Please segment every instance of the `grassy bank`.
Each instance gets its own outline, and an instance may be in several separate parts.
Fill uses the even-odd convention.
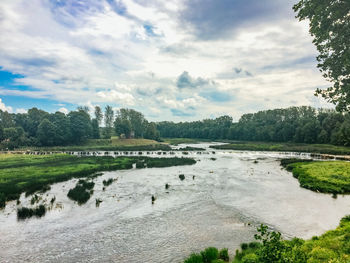
[[[18,150],[46,151],[152,151],[161,150],[168,151],[172,149],[169,145],[152,140],[142,139],[119,139],[113,136],[112,139],[90,139],[82,144],[78,145],[59,146],[47,147],[23,147]]]
[[[162,141],[166,143],[172,145],[185,144],[194,144],[205,141],[209,141],[208,139],[204,139],[202,140],[198,139],[182,138],[162,138]]]
[[[220,259],[220,256],[215,248],[209,248],[203,251],[199,254],[193,254],[183,262],[188,263],[216,263],[221,262],[244,263],[346,263],[350,262],[350,215],[342,219],[339,226],[334,230],[329,231],[318,237],[314,237],[309,240],[305,240],[297,238],[290,240],[283,240],[280,233],[276,232],[270,232],[267,227],[262,225],[258,228],[258,232],[255,236],[256,242],[246,243],[241,244],[241,249],[236,251],[236,255],[232,261]],[[208,261],[203,255],[204,251],[209,251],[210,258]]]
[[[236,150],[240,150],[263,151],[275,151],[298,152],[305,152],[314,153],[331,154],[346,155],[350,155],[350,147],[330,145],[328,144],[310,144],[288,143],[284,143],[262,142],[233,142],[228,144],[222,145],[215,145],[210,147],[215,149]]]
[[[74,177],[81,177],[88,176],[99,171],[104,171],[126,169],[132,168],[133,164],[138,162],[142,162],[144,167],[165,167],[169,166],[194,164],[196,160],[185,158],[159,158],[137,157],[120,157],[116,158],[110,157],[80,157],[63,154],[46,155],[41,156],[8,154],[2,154],[0,157],[0,205],[4,206],[4,200],[11,200],[18,199],[21,193],[31,194],[37,191],[48,189],[49,185],[54,183],[68,180]]]
[[[281,163],[286,169],[292,172],[294,177],[298,179],[302,187],[315,191],[327,193],[340,194],[350,194],[350,162],[340,161],[314,161],[300,162],[300,160],[286,159],[288,160],[282,160]]]

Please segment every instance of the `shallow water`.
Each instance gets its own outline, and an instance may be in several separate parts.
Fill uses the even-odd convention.
[[[74,186],[77,179],[53,185],[50,191],[42,195],[48,201],[56,195],[56,202],[52,210],[47,212],[45,217],[38,219],[34,218],[23,221],[16,221],[16,202],[10,202],[4,210],[0,212],[0,262],[180,262],[185,256],[209,246],[228,247],[232,254],[241,242],[252,241],[257,224],[264,223],[281,232],[287,238],[295,236],[309,238],[337,226],[340,219],[350,211],[350,196],[339,196],[335,200],[330,195],[317,193],[300,188],[297,180],[288,172],[281,169],[278,159],[294,156],[308,158],[306,154],[259,152],[215,151],[215,155],[211,149],[209,154],[194,152],[185,156],[194,157],[199,161],[195,165],[164,168],[152,168],[107,172],[95,179],[94,194],[86,204],[79,206],[66,197],[68,190]],[[111,178],[119,178],[104,191],[102,181]],[[25,207],[30,203],[30,197],[25,198],[22,194],[21,201]],[[195,144],[190,146],[207,148],[210,144]],[[103,202],[96,208],[95,198],[100,198]],[[153,194],[157,198],[153,206],[150,199]],[[185,181],[179,180],[179,174],[185,174]],[[169,190],[164,189],[166,182],[170,185]],[[183,152],[176,152],[175,156],[182,156]],[[149,154],[158,157],[158,153]]]

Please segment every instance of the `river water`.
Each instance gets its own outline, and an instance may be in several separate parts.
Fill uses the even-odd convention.
[[[56,195],[56,201],[52,209],[42,218],[33,218],[22,221],[16,220],[16,202],[10,202],[4,210],[0,212],[0,262],[156,262],[180,262],[192,252],[197,252],[209,246],[214,246],[220,248],[227,247],[232,255],[242,242],[252,241],[258,225],[263,223],[280,232],[287,238],[295,237],[309,238],[336,227],[342,217],[350,212],[350,196],[339,196],[336,200],[329,195],[314,192],[299,187],[299,183],[291,174],[280,167],[279,159],[289,157],[310,158],[307,154],[302,155],[290,153],[225,151],[208,149],[210,143],[190,145],[179,145],[208,148],[207,154],[195,152],[190,153],[185,157],[194,157],[197,161],[196,165],[165,168],[152,168],[107,172],[95,179],[94,194],[86,204],[80,206],[67,198],[67,191],[76,184],[77,179],[53,185],[49,191],[41,196],[48,201]],[[102,181],[112,178],[118,179],[103,191]],[[30,197],[26,198],[22,194],[21,201],[25,207],[30,203]],[[95,198],[101,199],[102,203],[97,208]],[[185,174],[185,180],[179,180],[179,174]],[[157,198],[152,206],[151,195]],[[175,156],[182,156],[183,152],[176,152]],[[170,185],[169,189],[165,189],[166,182]]]

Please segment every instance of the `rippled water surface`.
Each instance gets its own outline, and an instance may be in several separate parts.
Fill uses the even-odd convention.
[[[43,198],[49,200],[56,195],[56,204],[42,219],[16,220],[16,202],[10,202],[4,211],[0,211],[0,262],[180,262],[185,256],[209,246],[226,247],[233,253],[240,243],[252,240],[257,225],[261,223],[267,224],[274,229],[281,231],[286,238],[295,236],[306,238],[322,233],[337,226],[341,218],[350,211],[350,196],[339,196],[335,200],[329,195],[317,193],[300,188],[298,182],[289,172],[282,170],[278,159],[293,156],[292,153],[245,152],[210,150],[209,154],[190,153],[186,156],[194,157],[198,161],[196,165],[165,168],[152,168],[107,172],[95,179],[94,194],[86,204],[79,206],[67,198],[67,191],[76,184],[77,179],[53,185],[50,191],[44,194]],[[111,178],[119,178],[104,191],[102,181]],[[28,205],[31,197],[21,199],[23,205]],[[197,144],[189,146],[208,148],[209,144]],[[97,197],[103,201],[98,208],[94,203]],[[153,206],[150,199],[153,194],[157,198]],[[185,181],[179,180],[179,174],[185,174]],[[170,185],[169,190],[164,189],[166,182]]]

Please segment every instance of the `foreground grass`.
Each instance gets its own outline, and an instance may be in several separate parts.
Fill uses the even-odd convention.
[[[281,163],[287,170],[292,171],[294,177],[298,179],[302,187],[315,191],[327,193],[340,194],[350,194],[350,162],[342,161],[316,161],[300,162],[300,160],[286,160],[282,160]]]
[[[144,151],[167,150],[165,151],[172,150],[170,146],[153,140],[141,139],[119,139],[113,136],[112,139],[90,139],[82,144],[78,145],[59,146],[47,147],[24,147],[19,149],[22,150],[45,151]]]
[[[237,250],[232,263],[350,263],[350,215],[342,219],[339,226],[334,230],[329,231],[318,237],[314,237],[310,240],[306,240],[295,238],[291,240],[282,240],[280,232],[269,232],[267,227],[262,225],[258,229],[258,234],[255,235],[256,242],[246,243],[241,244],[241,250]],[[187,263],[210,263],[225,262],[218,254],[216,248],[209,248],[198,254],[193,254],[183,262]],[[211,258],[208,260],[203,255],[207,250]]]
[[[236,150],[241,150],[264,151],[277,151],[298,152],[320,153],[325,154],[331,154],[350,155],[350,147],[330,145],[328,144],[310,144],[288,143],[261,142],[232,142],[232,143],[221,145],[216,145],[209,147],[217,149]]]
[[[80,157],[64,154],[44,155],[40,156],[8,154],[2,154],[0,157],[0,208],[4,206],[5,201],[18,199],[22,192],[26,192],[27,195],[42,190],[47,190],[49,185],[54,183],[68,180],[74,177],[85,177],[97,172],[102,171],[128,169],[132,168],[133,164],[138,162],[142,162],[144,167],[164,167],[178,165],[186,165],[193,164],[197,161],[187,158],[160,158],[138,157]]]

